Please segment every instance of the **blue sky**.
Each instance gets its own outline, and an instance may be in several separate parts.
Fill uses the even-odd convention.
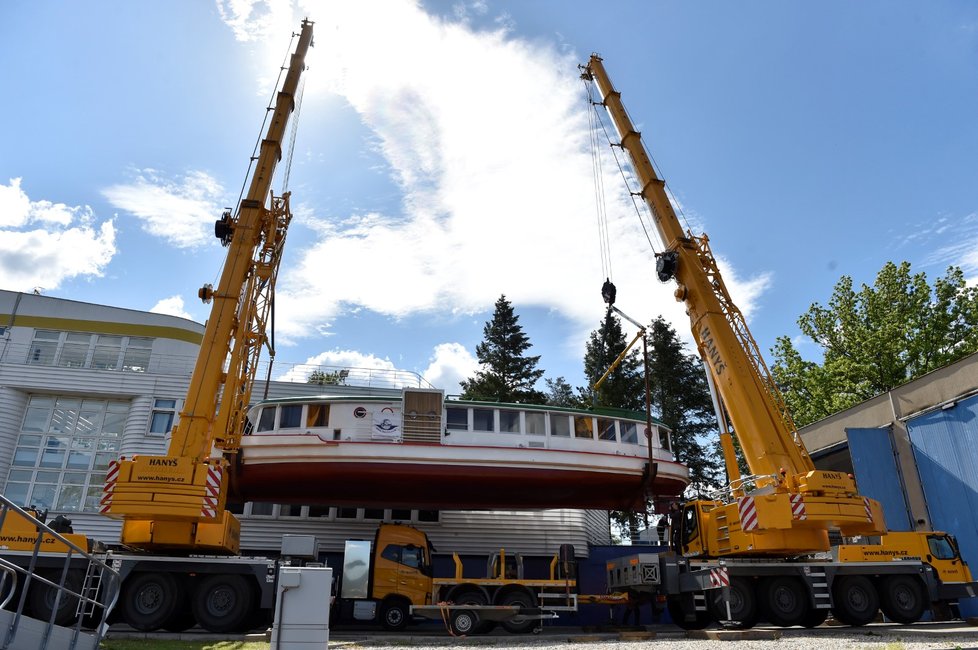
[[[277,363],[285,374],[288,362],[413,370],[450,393],[475,370],[475,347],[500,293],[511,299],[548,377],[562,376],[580,386],[584,340],[602,318],[602,273],[585,101],[576,66],[598,51],[694,232],[707,231],[731,289],[765,352],[779,335],[797,336],[796,318],[814,301],[825,303],[841,274],[870,284],[884,262],[906,260],[933,280],[955,263],[975,282],[978,269],[978,2],[585,2],[576,0],[320,2],[147,0],[140,2],[10,2],[0,9],[0,58],[6,62],[0,116],[5,133],[0,149],[0,287],[205,320],[196,288],[217,279],[224,251],[211,236],[211,222],[235,202],[290,34],[304,15],[317,22],[290,179],[295,215],[280,280]],[[619,308],[643,322],[663,313],[685,337],[689,326],[670,289],[654,280],[654,260],[615,171],[607,169],[603,183]]]

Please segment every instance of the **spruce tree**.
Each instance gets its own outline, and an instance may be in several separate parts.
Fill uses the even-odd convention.
[[[477,346],[476,351],[481,368],[474,377],[461,382],[463,399],[542,404],[545,400],[545,395],[534,387],[545,372],[536,367],[541,356],[524,356],[531,345],[510,302],[502,295],[496,302],[492,319],[485,324],[483,341]]]
[[[608,376],[598,391],[593,390],[594,384],[601,378],[627,346],[625,337],[619,317],[609,310],[598,329],[591,332],[586,347],[584,362],[584,373],[590,385],[581,391],[585,399],[593,406],[604,406],[637,410],[644,410],[644,374],[642,366],[643,362],[637,349],[631,349],[620,364]]]
[[[714,433],[718,427],[703,366],[698,356],[686,353],[685,346],[669,323],[660,316],[650,326],[647,332],[649,351],[651,401],[658,418],[671,429],[672,448],[677,460],[689,467],[691,484],[703,486],[717,486],[722,480],[722,459],[716,455],[716,446],[706,442],[706,436]]]
[[[545,395],[545,404],[550,406],[567,407],[577,407],[581,406],[581,400],[575,395],[572,387],[563,376],[554,379],[546,378],[545,381],[547,388]]]

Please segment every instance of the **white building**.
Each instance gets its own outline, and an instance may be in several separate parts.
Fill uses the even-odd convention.
[[[120,455],[165,453],[168,433],[181,408],[204,329],[200,324],[177,317],[0,290],[0,482],[5,496],[20,505],[33,505],[70,518],[76,531],[111,544],[118,542],[120,524],[97,513],[107,463]],[[235,509],[242,521],[242,553],[277,554],[283,533],[316,535],[325,550],[339,550],[347,537],[369,537],[380,520],[411,522],[426,531],[437,547],[478,555],[502,547],[530,555],[550,555],[563,543],[573,544],[578,555],[586,557],[589,544],[610,544],[607,512],[570,510],[493,512],[392,510],[373,506],[365,508],[326,508],[295,504],[253,503]],[[271,382],[268,397],[317,394],[322,388],[308,383]],[[387,392],[391,387],[348,387],[357,394]],[[266,388],[261,382],[253,390],[253,399],[260,399]]]

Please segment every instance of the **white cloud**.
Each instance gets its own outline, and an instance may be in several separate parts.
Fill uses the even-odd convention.
[[[185,309],[184,299],[178,295],[169,297],[159,300],[149,311],[152,313],[164,314],[178,317],[190,320],[194,319]]]
[[[102,194],[117,208],[130,213],[141,220],[144,230],[180,248],[195,248],[209,244],[215,241],[212,235],[213,222],[219,217],[222,210],[223,187],[212,177],[204,171],[191,171],[179,178],[171,179],[154,169],[136,170],[136,178],[132,183],[115,185],[103,190]]]
[[[436,346],[430,359],[428,367],[422,372],[422,376],[432,385],[443,390],[448,394],[456,394],[461,391],[460,382],[473,376],[479,368],[478,360],[462,345],[458,343],[444,343]]]
[[[96,225],[94,212],[87,206],[69,206],[44,200],[32,202],[21,186],[21,178],[10,179],[9,185],[0,185],[0,280],[6,289],[25,291],[38,287],[49,290],[58,288],[64,280],[81,276],[100,276],[116,252],[114,224],[111,219]]]
[[[387,359],[353,350],[346,350],[336,348],[308,358],[304,364],[295,364],[274,379],[278,381],[297,382],[306,382],[312,372],[319,371],[327,373],[344,372],[345,382],[356,386],[391,387],[419,386],[421,382],[420,377],[414,373],[397,369],[393,362]]]
[[[292,24],[293,14],[290,0],[217,0],[216,4],[221,18],[233,31],[238,41],[249,42],[263,40],[271,36],[287,33]],[[285,32],[280,28],[286,26]]]
[[[319,240],[298,254],[283,271],[278,293],[279,333],[285,340],[305,336],[348,309],[362,307],[394,318],[424,312],[454,315],[486,312],[502,292],[520,309],[533,306],[555,310],[579,326],[578,343],[599,323],[604,309],[599,296],[602,277],[585,99],[576,64],[587,59],[549,44],[515,39],[506,28],[478,32],[467,24],[468,12],[459,23],[426,15],[415,1],[337,3],[315,20],[319,38],[309,57],[306,98],[329,91],[343,97],[372,131],[393,179],[403,192],[400,209],[394,214],[329,215],[316,227]],[[604,179],[615,280],[626,311],[644,322],[664,313],[684,332],[688,327],[682,310],[672,299],[672,287],[656,287],[653,255],[616,170],[610,169]],[[770,280],[764,276],[740,282],[732,271],[725,277],[745,314]],[[411,56],[388,56],[389,52],[409,52]],[[316,117],[306,110],[304,122]]]

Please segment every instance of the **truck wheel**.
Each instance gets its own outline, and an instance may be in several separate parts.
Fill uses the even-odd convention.
[[[729,591],[729,598],[731,627],[738,629],[748,629],[754,626],[759,618],[759,612],[752,582],[746,578],[735,577],[730,580]],[[722,601],[716,602],[710,600],[710,611],[713,618],[718,621],[728,619],[726,603]]]
[[[532,631],[539,624],[539,619],[527,618],[518,615],[515,618],[502,622],[502,627],[507,631],[514,634],[523,634]],[[514,591],[505,596],[499,604],[503,606],[515,606],[527,609],[535,607],[536,603],[532,594],[522,590]]]
[[[168,632],[182,632],[196,626],[196,619],[188,604],[184,603],[161,627]]]
[[[131,575],[125,582],[121,597],[122,618],[124,622],[137,630],[147,632],[158,630],[173,615],[184,599],[184,595],[177,580],[172,574],[145,572]]]
[[[382,604],[380,612],[380,623],[386,630],[393,631],[400,631],[406,628],[410,622],[409,607],[407,603],[400,599],[394,598],[386,601]]]
[[[698,630],[703,629],[708,626],[711,621],[709,613],[697,611],[687,620],[686,613],[680,597],[676,596],[669,596],[667,599],[667,609],[674,624],[685,630]]]
[[[764,599],[766,619],[775,626],[788,627],[801,624],[804,617],[809,608],[807,595],[802,584],[796,579],[789,577],[773,577],[765,580],[761,585],[761,591]]]
[[[248,583],[243,576],[231,574],[227,575],[215,574],[204,578],[198,586],[192,600],[192,611],[198,623],[210,632],[223,633],[240,631],[248,626],[254,607],[254,596]]]
[[[862,626],[874,621],[879,607],[879,597],[871,581],[863,576],[843,576],[835,580],[832,590],[833,602],[832,612],[834,617],[844,624],[854,626]]]
[[[920,581],[911,576],[895,575],[884,579],[882,583],[879,598],[882,611],[889,619],[902,624],[911,624],[917,622],[922,616],[926,606]]]
[[[459,636],[464,636],[472,634],[478,634],[478,628],[480,624],[480,619],[477,613],[471,610],[463,609],[453,609],[449,618],[450,629],[453,634]]]
[[[59,590],[39,581],[31,581],[28,601],[31,613],[36,618],[48,622],[54,612],[54,624],[64,626],[70,625],[75,621],[78,599],[62,591],[56,614],[53,609]],[[82,576],[78,571],[70,570],[65,578],[64,587],[74,592],[80,592],[83,580]],[[49,571],[37,571],[38,575],[56,584],[61,581],[61,571]]]

